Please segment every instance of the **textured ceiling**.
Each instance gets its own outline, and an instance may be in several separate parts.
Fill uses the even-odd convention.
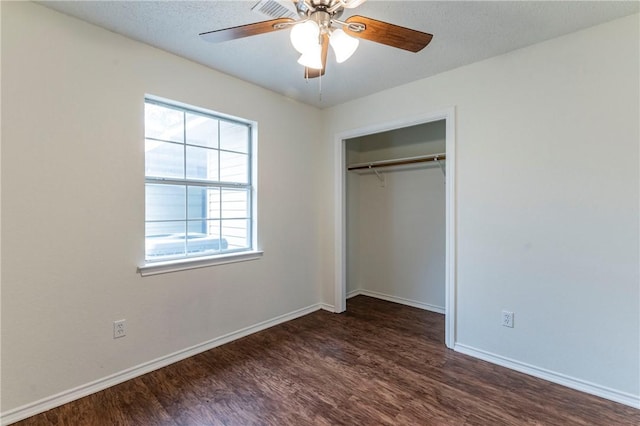
[[[216,44],[203,41],[198,33],[270,19],[251,10],[258,0],[250,1],[73,1],[38,2],[43,5],[197,62],[303,102],[323,108],[426,77],[594,25],[638,12],[640,3],[636,1],[492,1],[382,1],[370,0],[355,9],[346,10],[341,19],[357,14],[434,34],[432,43],[417,54],[362,40],[356,53],[345,63],[337,64],[330,52],[326,75],[320,79],[304,80],[302,67],[297,62],[298,54],[290,44],[287,30]]]

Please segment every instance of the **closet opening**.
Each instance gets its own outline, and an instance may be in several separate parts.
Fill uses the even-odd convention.
[[[414,121],[358,130],[338,136],[340,173],[338,196],[340,200],[339,241],[335,312],[346,310],[346,299],[363,295],[411,306],[445,315],[445,344],[451,348],[454,343],[455,303],[453,258],[454,198],[452,194],[454,171],[453,110]]]

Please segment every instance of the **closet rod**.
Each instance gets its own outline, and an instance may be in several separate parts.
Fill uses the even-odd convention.
[[[423,156],[413,157],[390,160],[377,161],[366,163],[360,163],[348,165],[347,169],[351,170],[368,169],[378,167],[386,167],[426,162],[435,161],[446,160],[446,156],[444,152],[440,154],[429,155]]]

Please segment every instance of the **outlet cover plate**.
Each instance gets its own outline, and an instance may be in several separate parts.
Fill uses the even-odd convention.
[[[513,328],[514,326],[514,312],[503,310],[502,313],[502,326]]]
[[[115,339],[123,337],[127,336],[126,335],[126,321],[127,320],[124,319],[120,320],[114,321],[113,326],[113,338]]]

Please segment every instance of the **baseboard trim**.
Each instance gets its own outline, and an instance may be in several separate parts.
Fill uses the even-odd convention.
[[[335,307],[332,305],[331,305],[324,303],[319,303],[320,309],[333,313],[335,313]]]
[[[347,299],[355,296],[362,295],[380,299],[413,307],[437,313],[441,314],[445,314],[445,308],[438,306],[400,297],[395,296],[382,293],[365,289],[360,289],[349,292],[347,295]]]
[[[361,290],[359,289],[355,290],[352,291],[346,293],[346,299],[349,299],[353,297],[357,296],[361,294]]]
[[[542,368],[538,367],[492,353],[463,344],[457,343],[453,346],[455,351],[495,364],[517,371],[580,391],[609,400],[640,409],[640,395],[635,395],[602,386]]]
[[[322,309],[333,310],[332,306],[319,303],[305,308],[302,308],[227,334],[139,365],[83,385],[59,393],[8,411],[0,414],[0,425],[8,425],[41,413],[132,379],[206,351],[238,339]]]

